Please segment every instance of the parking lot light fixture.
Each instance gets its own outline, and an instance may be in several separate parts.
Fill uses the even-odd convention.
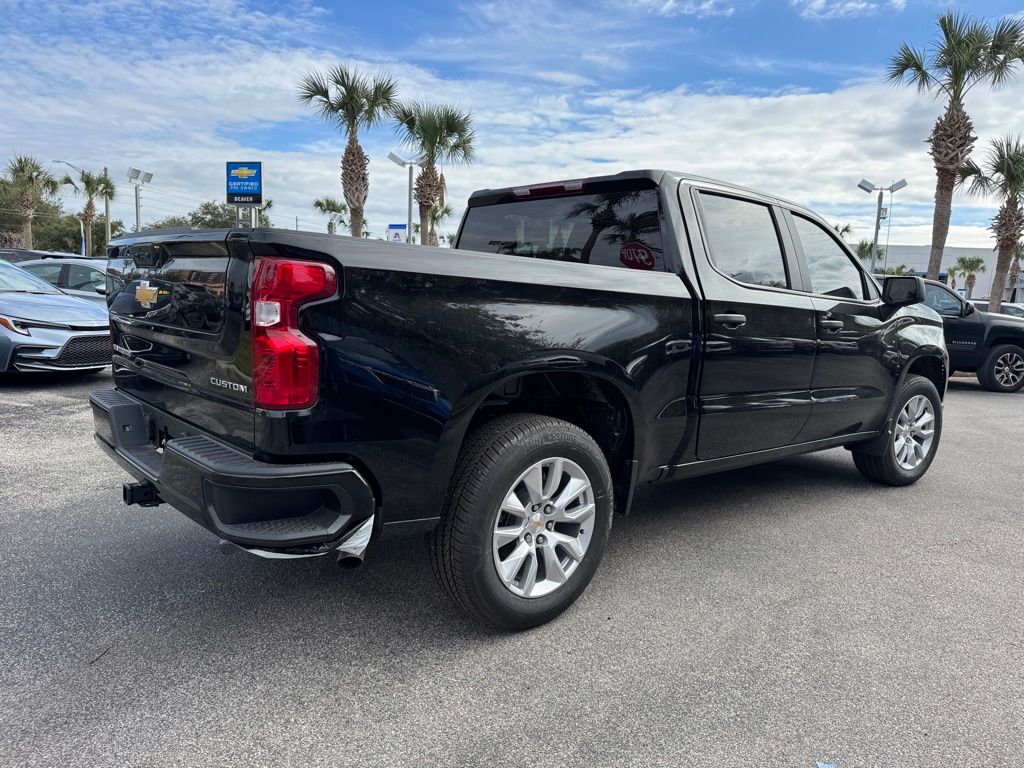
[[[140,190],[142,185],[151,181],[153,177],[153,173],[133,167],[128,168],[128,180],[134,187],[135,209],[135,232],[140,231],[141,227],[140,221],[141,217],[141,201]]]
[[[876,210],[876,218],[871,252],[870,267],[871,274],[874,274],[876,269],[878,245],[878,239],[882,214],[882,205],[884,192],[888,191],[891,197],[893,193],[907,186],[908,182],[904,179],[900,179],[894,182],[887,187],[879,186],[875,185],[866,179],[862,179],[857,186],[868,194],[878,191]]]

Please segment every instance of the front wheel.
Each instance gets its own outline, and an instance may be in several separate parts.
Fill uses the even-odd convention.
[[[1002,392],[1017,392],[1024,386],[1024,350],[1014,345],[1000,345],[993,348],[987,356],[983,364],[978,370],[978,377],[982,386],[989,391]]]
[[[924,377],[912,374],[907,376],[896,396],[895,417],[887,434],[885,451],[879,455],[858,452],[855,447],[851,447],[855,464],[860,473],[874,482],[894,486],[910,485],[922,477],[930,466],[938,448],[942,429],[942,410],[938,392],[932,382]]]
[[[522,630],[548,622],[568,608],[586,588],[597,568],[606,547],[612,518],[613,496],[611,477],[604,455],[591,436],[569,422],[534,414],[512,414],[489,420],[465,439],[440,523],[430,537],[429,546],[435,575],[449,597],[483,623],[511,630]]]

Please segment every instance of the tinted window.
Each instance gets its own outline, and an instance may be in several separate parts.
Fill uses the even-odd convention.
[[[720,271],[739,282],[775,287],[788,287],[788,282],[782,250],[771,211],[766,205],[701,192],[700,196],[705,229],[711,260]]]
[[[845,251],[827,231],[818,224],[795,214],[793,218],[803,251],[810,280],[810,289],[812,293],[847,298],[864,299],[864,289],[860,271]]]
[[[618,188],[604,192],[508,202],[469,208],[458,244],[459,248],[483,252],[647,270],[665,270],[660,223],[660,213],[657,189]]]
[[[962,303],[960,299],[951,292],[939,286],[928,283],[926,283],[926,291],[925,304],[933,309],[940,314],[948,316],[960,317],[962,311]]]
[[[104,285],[105,281],[104,273],[91,266],[77,265],[70,265],[68,270],[67,287],[74,290],[95,290],[96,287]]]
[[[59,280],[60,273],[62,268],[60,264],[34,264],[25,266],[22,268],[45,280],[52,285],[57,285]]]

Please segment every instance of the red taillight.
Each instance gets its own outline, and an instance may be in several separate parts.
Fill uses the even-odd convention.
[[[257,407],[269,409],[298,409],[311,407],[318,399],[319,355],[317,344],[299,331],[298,316],[301,305],[333,295],[337,287],[336,273],[331,266],[316,262],[261,257],[256,260],[252,291],[253,383],[254,402]]]

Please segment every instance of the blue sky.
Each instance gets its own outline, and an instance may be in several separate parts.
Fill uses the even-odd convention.
[[[73,3],[0,1],[0,13],[7,21],[0,32],[0,149],[4,157],[20,151],[96,169],[107,164],[118,181],[129,163],[155,172],[154,183],[144,191],[144,222],[223,195],[223,161],[262,159],[277,225],[323,227],[310,202],[325,193],[340,196],[337,165],[344,139],[297,102],[294,85],[305,72],[345,61],[369,71],[385,69],[398,76],[403,97],[459,103],[473,110],[480,139],[475,165],[446,171],[456,205],[473,189],[645,167],[689,170],[783,194],[857,226],[857,236],[869,236],[873,201],[855,187],[862,175],[879,183],[905,176],[911,183],[894,204],[893,242],[927,242],[934,178],[923,144],[940,105],[882,83],[884,62],[902,40],[923,46],[933,34],[935,14],[953,4],[922,0],[665,0],[414,2],[332,3],[309,0],[83,0]],[[397,145],[391,129],[381,128],[361,137],[371,159],[370,229],[377,231],[404,218],[404,172],[384,158]],[[1017,83],[998,93],[973,93],[968,105],[982,139],[1024,129],[1024,86]],[[950,244],[984,245],[992,203],[963,198],[957,204]],[[970,2],[970,12],[991,19],[1024,12],[1024,2]],[[129,220],[133,212],[125,183],[114,214]]]

